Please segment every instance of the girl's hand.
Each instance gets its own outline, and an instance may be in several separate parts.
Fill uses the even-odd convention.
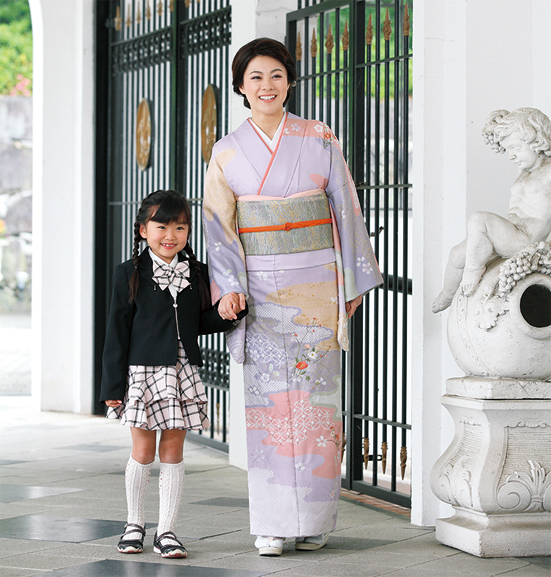
[[[358,307],[362,302],[363,296],[359,296],[351,301],[345,303],[345,308],[348,318],[351,318]]]
[[[245,295],[242,293],[237,293],[233,292],[225,295],[221,298],[218,304],[218,311],[221,317],[226,320],[237,320],[237,313],[238,313],[245,309]]]
[[[110,408],[115,408],[119,407],[122,403],[122,401],[120,400],[108,400],[106,401],[105,402],[106,406]]]

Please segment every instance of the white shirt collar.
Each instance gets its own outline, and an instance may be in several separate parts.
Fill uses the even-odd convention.
[[[153,260],[160,264],[169,264],[173,269],[178,263],[178,255],[176,254],[173,258],[171,262],[172,263],[167,263],[162,259],[153,253],[153,251],[148,246],[149,253],[152,259]]]

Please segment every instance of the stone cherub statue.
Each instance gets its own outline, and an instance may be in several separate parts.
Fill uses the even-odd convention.
[[[546,240],[551,232],[551,120],[536,108],[520,108],[511,112],[500,110],[492,112],[482,131],[485,142],[498,152],[507,152],[510,158],[521,170],[512,187],[508,214],[504,217],[488,212],[475,212],[469,218],[467,228],[467,239],[452,248],[445,272],[443,289],[433,303],[432,309],[435,314],[449,307],[458,289],[466,296],[473,295],[489,263],[498,257],[509,258],[528,245]]]

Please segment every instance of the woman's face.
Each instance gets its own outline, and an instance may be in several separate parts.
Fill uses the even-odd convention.
[[[268,56],[257,56],[249,62],[243,78],[243,83],[240,87],[241,93],[245,95],[250,105],[253,119],[273,115],[282,116],[283,108],[289,87],[286,68],[280,61]]]

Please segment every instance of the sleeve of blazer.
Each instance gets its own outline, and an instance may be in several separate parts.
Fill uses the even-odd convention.
[[[201,317],[200,330],[200,334],[210,334],[218,332],[224,332],[234,327],[236,322],[238,322],[248,314],[248,305],[246,304],[245,310],[237,314],[238,319],[234,321],[222,319],[222,318],[218,312],[217,307],[213,307],[202,312]],[[207,265],[201,263],[201,274],[210,293],[208,270]],[[209,303],[210,301],[210,294],[209,296]]]
[[[121,264],[115,268],[111,306],[107,328],[103,356],[101,390],[100,401],[113,400],[122,400],[125,392],[126,380],[128,369],[128,352],[134,315],[135,305],[128,302],[129,296],[129,281],[127,272]]]

